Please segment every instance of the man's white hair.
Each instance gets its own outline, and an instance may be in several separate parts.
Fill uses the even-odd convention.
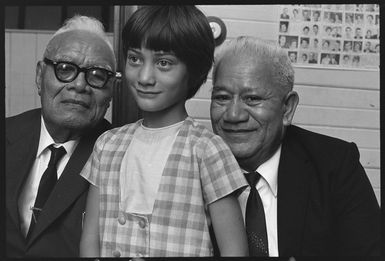
[[[78,30],[82,30],[87,31],[93,33],[103,39],[107,44],[110,48],[114,54],[114,50],[112,44],[109,40],[106,34],[103,24],[97,19],[93,17],[84,16],[78,15],[76,15],[71,18],[67,19],[64,23],[62,27],[61,27],[55,32],[51,38],[49,44],[48,42],[47,48],[48,50],[48,47],[53,38],[54,38],[58,35],[69,31]]]
[[[227,57],[244,57],[246,61],[251,61],[256,64],[259,64],[265,68],[269,75],[264,75],[268,84],[273,84],[278,86],[284,90],[292,90],[294,83],[294,71],[291,63],[286,51],[280,47],[277,43],[260,39],[252,36],[240,36],[226,42],[218,48],[215,55],[213,71],[213,79],[214,85],[216,81],[218,68],[221,66],[226,66],[226,64],[221,62]]]

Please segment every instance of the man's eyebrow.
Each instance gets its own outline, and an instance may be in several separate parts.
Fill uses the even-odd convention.
[[[218,85],[214,85],[213,87],[212,85],[211,92],[214,91],[220,91],[225,90],[225,87]]]

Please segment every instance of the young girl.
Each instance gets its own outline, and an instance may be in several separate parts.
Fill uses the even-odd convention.
[[[107,132],[100,137],[95,145],[93,153],[81,174],[91,183],[87,204],[85,220],[80,248],[81,256],[123,257],[184,256],[211,256],[213,252],[209,229],[211,223],[221,255],[226,256],[242,256],[248,254],[247,244],[242,215],[234,192],[247,185],[235,159],[229,149],[220,138],[187,115],[185,101],[193,96],[205,81],[213,62],[214,42],[211,29],[203,13],[193,6],[146,6],[137,10],[126,23],[122,35],[124,52],[126,56],[125,76],[130,90],[142,112],[143,118],[137,122]]]

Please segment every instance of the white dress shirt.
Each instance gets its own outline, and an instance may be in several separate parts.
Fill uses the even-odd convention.
[[[42,176],[48,165],[51,154],[51,151],[47,148],[51,145],[54,144],[55,147],[63,146],[67,152],[58,163],[57,168],[58,179],[59,179],[68,161],[76,147],[79,141],[80,140],[71,140],[67,142],[61,144],[55,143],[53,139],[48,132],[45,125],[43,118],[41,116],[41,128],[40,135],[39,144],[35,160],[31,169],[28,177],[24,185],[18,201],[19,213],[20,217],[21,229],[25,236],[26,236],[30,225],[32,214],[31,208],[34,206],[37,195],[40,180]]]
[[[277,222],[277,194],[278,186],[277,188],[278,169],[281,151],[281,145],[272,157],[257,168],[256,171],[262,176],[256,185],[256,188],[261,198],[264,208],[266,223],[268,242],[269,256],[274,257],[278,257],[278,245]],[[245,216],[247,200],[250,192],[250,187],[248,187],[239,195],[238,200],[240,204],[243,216],[244,218]]]

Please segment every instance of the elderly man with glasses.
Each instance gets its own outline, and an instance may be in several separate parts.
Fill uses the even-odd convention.
[[[41,99],[41,109],[32,110],[6,119],[6,257],[77,257],[88,188],[88,183],[79,175],[92,150],[94,142],[100,134],[111,127],[104,117],[111,100],[113,82],[116,77],[116,62],[112,46],[108,39],[100,22],[92,17],[76,16],[67,21],[53,36],[46,47],[43,60],[38,62],[36,70],[36,84],[38,93]]]

